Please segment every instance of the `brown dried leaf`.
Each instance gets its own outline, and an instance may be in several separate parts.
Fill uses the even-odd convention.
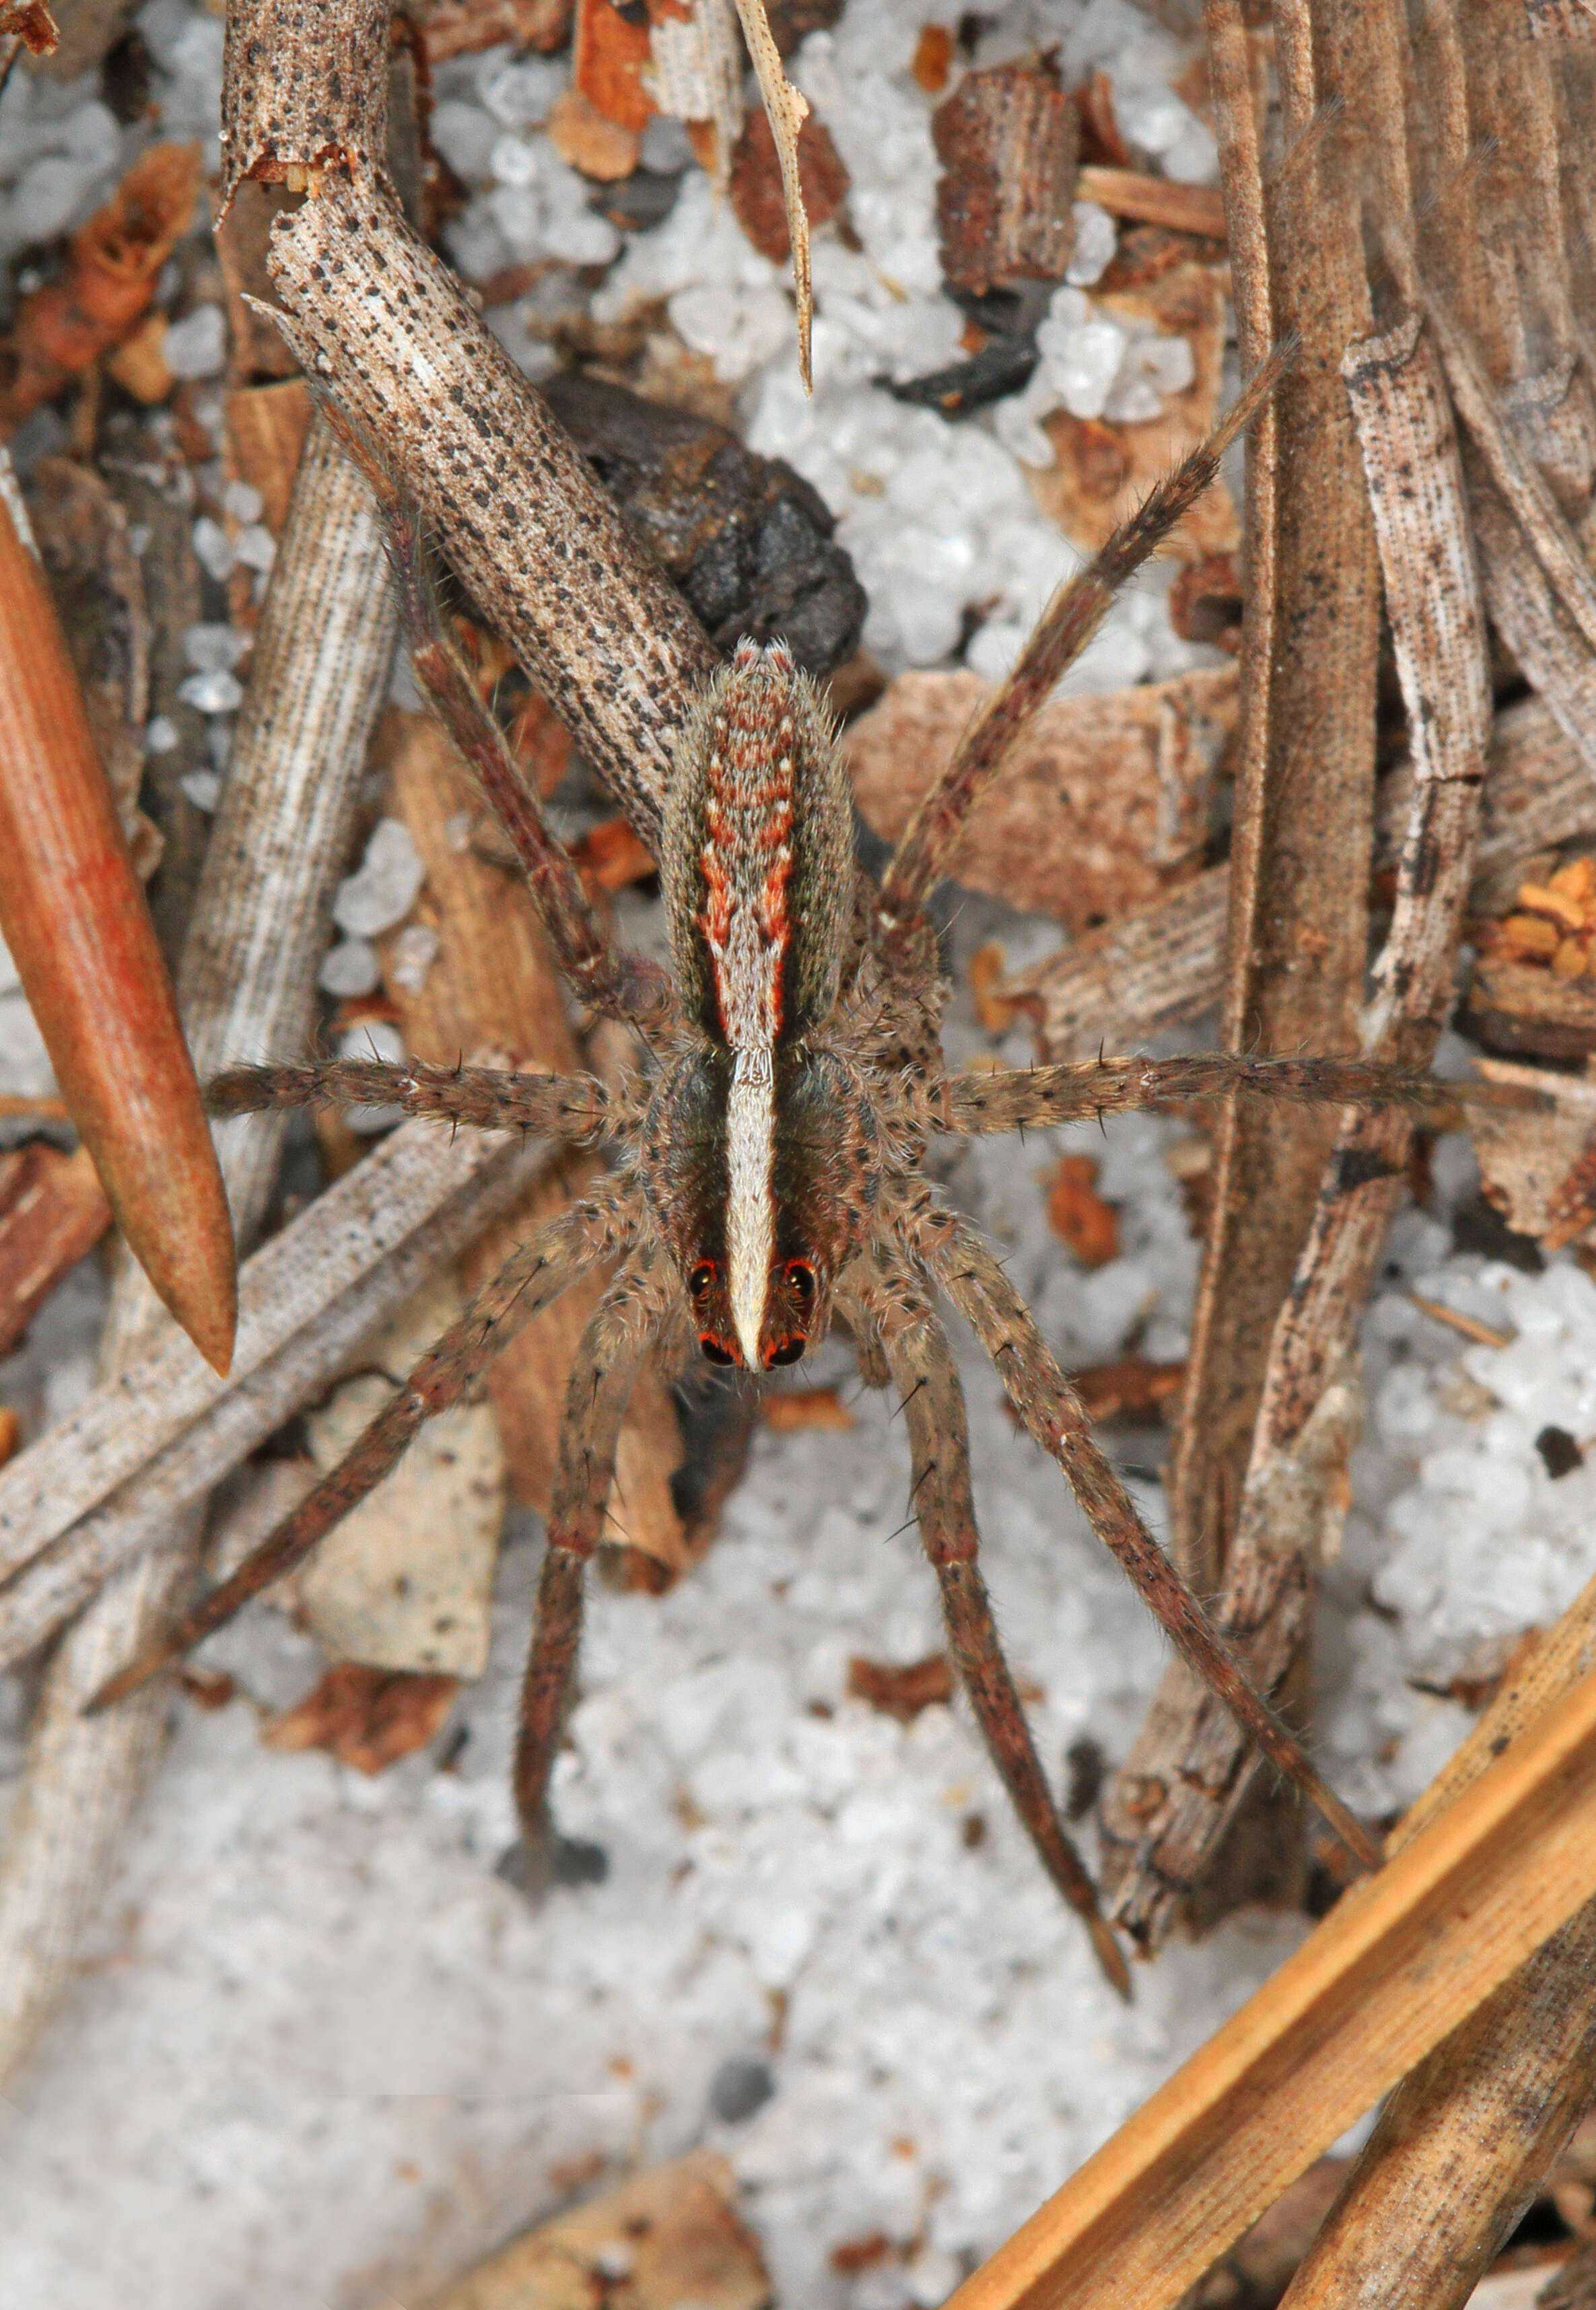
[[[1185,1361],[1158,1362],[1136,1353],[1070,1373],[1070,1381],[1089,1418],[1096,1422],[1169,1416],[1184,1378]]]
[[[1117,1256],[1119,1247],[1117,1214],[1114,1207],[1095,1192],[1099,1166],[1095,1159],[1076,1154],[1061,1156],[1047,1191],[1046,1207],[1049,1224],[1084,1267],[1097,1268]]]
[[[927,1706],[950,1703],[954,1689],[952,1665],[945,1654],[937,1653],[912,1664],[901,1665],[875,1662],[856,1654],[849,1659],[846,1690],[854,1697],[865,1700],[871,1706],[906,1724]]]
[[[932,117],[932,135],[943,171],[936,196],[943,275],[953,288],[976,294],[1019,279],[1061,279],[1073,244],[1071,195],[1078,135],[1078,111],[1052,73],[1015,63],[967,74]]]
[[[343,1763],[370,1776],[428,1743],[439,1731],[459,1689],[458,1680],[452,1676],[392,1672],[353,1663],[341,1663],[328,1670],[317,1686],[298,1703],[269,1721],[260,1732],[263,1744],[285,1752],[319,1747]]]
[[[732,155],[729,190],[733,206],[750,241],[773,263],[785,263],[792,254],[780,160],[767,115],[760,109],[750,114]],[[811,228],[826,221],[841,208],[849,187],[849,175],[824,124],[813,116],[804,120],[798,137],[798,169],[801,191]]]
[[[809,1388],[791,1388],[769,1394],[761,1399],[760,1408],[766,1425],[776,1433],[789,1433],[815,1429],[841,1431],[850,1430],[856,1425],[853,1412],[841,1400],[834,1388],[819,1386]]]
[[[951,863],[956,880],[1019,907],[1052,915],[1078,934],[1148,902],[1196,870],[1208,835],[1212,780],[1236,718],[1237,686],[1234,670],[1222,667],[1104,696],[1053,699],[1011,751]],[[950,759],[961,733],[992,690],[977,674],[961,671],[900,674],[879,703],[849,728],[844,742],[860,810],[872,830],[889,841],[900,835],[916,804]]]
[[[576,845],[571,854],[588,888],[613,891],[654,876],[657,870],[655,859],[624,817],[618,815],[593,826]]]

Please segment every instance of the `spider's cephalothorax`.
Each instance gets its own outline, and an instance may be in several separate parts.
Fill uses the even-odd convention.
[[[757,1371],[798,1359],[841,1310],[869,1380],[898,1390],[912,1453],[912,1508],[941,1593],[950,1654],[997,1770],[1049,1876],[1087,1924],[1104,1969],[1123,1989],[1125,1962],[1053,1802],[996,1633],[979,1569],[962,1392],[938,1300],[967,1322],[994,1366],[1020,1425],[1059,1464],[1086,1514],[1193,1667],[1365,1862],[1378,1858],[1371,1840],[1322,1782],[1152,1538],[999,1259],[970,1221],[935,1203],[920,1159],[933,1133],[980,1133],[1208,1096],[1266,1094],[1333,1102],[1453,1099],[1455,1088],[1357,1060],[1107,1058],[1028,1071],[947,1076],[938,1054],[939,965],[925,905],[1003,755],[1095,628],[1115,591],[1188,508],[1279,371],[1278,360],[1259,372],[1221,427],[1055,595],[1022,654],[922,802],[875,891],[863,887],[852,855],[848,789],[820,695],[781,646],[743,645],[685,716],[661,846],[674,979],[614,944],[441,630],[411,509],[356,439],[345,437],[382,503],[416,673],[505,821],[566,976],[588,1007],[636,1030],[649,1072],[642,1084],[371,1061],[236,1069],[209,1089],[216,1112],[372,1102],[480,1127],[519,1126],[560,1142],[607,1142],[616,1159],[609,1175],[516,1250],[338,1466],[251,1558],[97,1696],[103,1706],[203,1637],[293,1564],[391,1468],[422,1420],[458,1399],[518,1327],[586,1272],[612,1271],[570,1375],[515,1768],[528,1884],[546,1880],[552,1842],[547,1795],[577,1652],[585,1567],[602,1533],[621,1420],[642,1358],[696,1341],[705,1355]]]
[[[837,1275],[863,1246],[880,1178],[879,1133],[865,1086],[845,1060],[818,1039],[837,1008],[841,974],[840,916],[853,877],[850,795],[833,729],[816,687],[782,645],[745,642],[698,700],[681,738],[664,822],[661,867],[681,1013],[681,1054],[661,1076],[645,1121],[639,1168],[650,1210],[686,1283],[701,1350],[712,1360],[760,1369],[796,1361],[824,1332]]]

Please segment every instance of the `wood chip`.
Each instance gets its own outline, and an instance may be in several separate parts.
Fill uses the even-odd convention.
[[[640,141],[638,130],[612,119],[578,87],[571,87],[558,96],[548,115],[547,132],[559,154],[572,167],[597,182],[613,182],[629,176],[637,166]]]
[[[937,1653],[911,1664],[897,1665],[854,1655],[849,1659],[846,1688],[850,1695],[864,1700],[872,1707],[907,1724],[929,1706],[950,1704],[954,1689],[952,1665],[945,1654]]]
[[[1111,214],[1166,227],[1220,241],[1226,238],[1226,222],[1223,196],[1219,187],[1184,184],[1122,168],[1088,164],[1078,169],[1075,187],[1076,197],[1093,201]]]
[[[304,1620],[328,1657],[387,1670],[438,1672],[467,1680],[481,1676],[488,1660],[493,1585],[506,1501],[505,1456],[492,1408],[480,1401],[462,1402],[426,1423],[396,1469],[330,1532],[298,1577],[296,1592]],[[308,1448],[318,1473],[328,1473],[393,1396],[411,1368],[461,1313],[464,1297],[447,1271],[409,1301],[361,1354],[361,1369],[306,1418]]]
[[[288,1752],[319,1748],[367,1776],[374,1776],[432,1740],[442,1726],[459,1689],[457,1678],[443,1674],[404,1674],[351,1663],[332,1667],[312,1691],[261,1728],[263,1745]]]
[[[410,12],[431,64],[506,43],[519,50],[529,48],[547,53],[563,46],[572,17],[572,0],[410,0]]]
[[[727,2161],[701,2150],[674,2163],[640,2174],[620,2189],[540,2225],[427,2303],[424,2310],[594,2310],[606,2302],[632,2310],[768,2310],[772,2297],[756,2243],[735,2214],[735,2185]]]
[[[655,108],[645,78],[651,59],[647,16],[640,12],[638,20],[612,4],[612,0],[577,0],[575,24],[572,85],[603,117],[628,132],[640,134]]]
[[[1100,697],[1055,698],[1042,708],[1008,759],[956,854],[952,870],[959,882],[1058,919],[1078,934],[1147,903],[1196,870],[1208,836],[1215,776],[1236,716],[1237,682],[1233,670],[1221,667]],[[844,742],[860,811],[874,832],[894,840],[950,760],[965,726],[991,693],[991,686],[968,670],[907,673],[896,678],[880,702],[848,729]]]
[[[731,159],[729,195],[744,232],[756,248],[774,263],[784,264],[792,253],[780,161],[768,118],[762,109],[749,115]],[[849,187],[849,175],[824,124],[812,116],[803,122],[797,143],[800,187],[811,228],[826,221],[840,209]]]
[[[950,287],[974,295],[1018,280],[1061,280],[1073,247],[1072,188],[1080,118],[1074,105],[1046,69],[1015,64],[967,74],[932,117],[932,134],[942,172],[936,197],[942,271]]]
[[[1069,1378],[1089,1418],[1095,1422],[1168,1418],[1179,1394],[1185,1373],[1184,1360],[1156,1361],[1139,1354],[1131,1354],[1103,1364],[1070,1372]]]
[[[1095,1186],[1099,1167],[1095,1158],[1068,1154],[1060,1158],[1046,1191],[1046,1207],[1049,1224],[1082,1265],[1091,1270],[1107,1264],[1119,1254],[1118,1219],[1114,1206],[1097,1194]]]
[[[69,1154],[43,1142],[34,1142],[0,1158],[0,1356],[12,1353],[34,1315],[68,1269],[88,1252],[110,1224],[110,1209],[90,1155],[82,1148]]]

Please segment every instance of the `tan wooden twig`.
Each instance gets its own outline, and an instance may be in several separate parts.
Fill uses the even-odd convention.
[[[806,393],[812,389],[811,351],[812,301],[809,222],[800,181],[798,138],[810,109],[802,93],[788,81],[768,22],[764,0],[734,0],[779,161],[796,301],[799,370]]]
[[[1283,2299],[1282,2310],[1373,2310],[1394,2301],[1422,2303],[1427,2310],[1460,2310],[1529,2203],[1578,2116],[1596,2094],[1596,1903],[1586,1903],[1409,2074],[1388,2102],[1329,2217]],[[1596,1668],[1596,1585],[1593,1581],[1551,1630],[1518,1658],[1503,1688],[1434,1785],[1392,1835],[1393,1852],[1478,1783],[1497,1750]]]
[[[178,979],[178,1002],[202,1072],[250,1047],[265,1052],[304,1040],[334,887],[341,871],[367,742],[386,675],[395,631],[378,524],[369,492],[318,428],[306,449],[263,620],[252,677]],[[58,1648],[39,1701],[20,1811],[0,1877],[0,2077],[23,2057],[67,1981],[81,1931],[91,1914],[158,1746],[165,1704],[158,1689],[92,1721],[80,1710],[112,1667],[165,1623],[195,1572],[204,1517],[184,1511],[153,1548],[117,1573]],[[204,1370],[132,1269],[118,1278],[101,1360],[108,1385],[147,1390],[149,1371],[162,1353]],[[282,1120],[250,1116],[217,1142],[238,1238],[246,1244],[260,1223],[281,1144]]]
[[[1458,1784],[1444,1775],[1415,1809],[1401,1847],[1375,1876],[1355,1888],[1252,1999],[950,2300],[958,2310],[1168,2310],[1264,2207],[1352,2121],[1470,2016],[1596,1894],[1596,1673],[1590,1672],[1589,1612],[1573,1644],[1585,1652],[1586,1671],[1541,1712],[1522,1705],[1469,1744],[1480,1769],[1465,1802],[1446,1802]],[[1385,2306],[1427,2298],[1387,2291],[1375,2297]]]
[[[1362,1029],[1366,1055],[1410,1066],[1427,1064],[1453,1002],[1454,963],[1470,882],[1490,715],[1485,633],[1462,475],[1441,368],[1415,314],[1350,349],[1344,368],[1366,469],[1400,679],[1408,712],[1413,779],[1392,920]],[[1403,1116],[1347,1111],[1326,1164],[1311,1229],[1272,1339],[1263,1394],[1218,1613],[1264,1689],[1278,1688],[1303,1638],[1321,1540],[1339,1518],[1339,1485],[1360,1420],[1355,1334],[1388,1223],[1403,1193],[1412,1123]],[[1123,1872],[1115,1914],[1143,1942],[1161,1939],[1233,1817],[1252,1771],[1243,1744],[1232,1740],[1206,1698],[1173,1668],[1164,1678],[1158,1707],[1106,1799],[1101,1817]]]

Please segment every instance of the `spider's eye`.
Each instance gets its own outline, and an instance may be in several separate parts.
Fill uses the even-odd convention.
[[[695,1264],[690,1272],[689,1281],[690,1292],[695,1299],[701,1299],[709,1292],[715,1281],[716,1269],[713,1262],[705,1260]]]
[[[816,1280],[813,1269],[804,1261],[794,1260],[786,1263],[785,1276],[788,1288],[800,1310],[806,1311],[815,1298]]]
[[[767,1360],[769,1367],[790,1365],[801,1359],[804,1353],[808,1343],[801,1334],[785,1340],[771,1350]]]
[[[716,1365],[730,1366],[736,1360],[731,1351],[711,1334],[702,1333],[699,1337],[700,1349],[707,1359]]]

